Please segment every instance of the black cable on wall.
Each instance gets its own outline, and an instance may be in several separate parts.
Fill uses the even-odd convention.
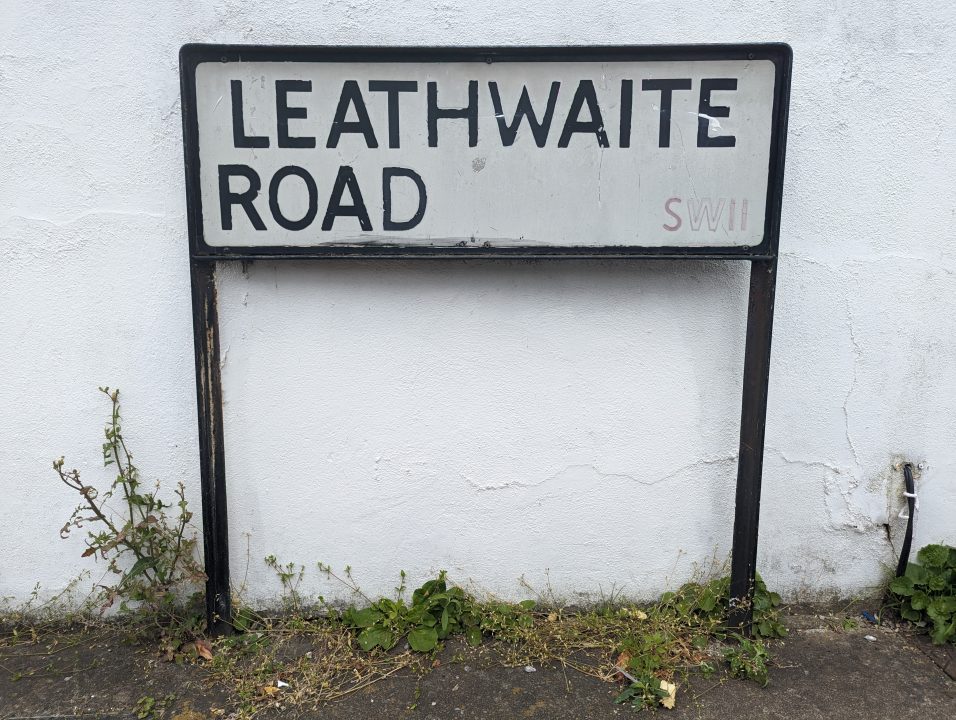
[[[904,576],[909,559],[911,548],[916,502],[916,498],[915,485],[913,475],[913,467],[911,463],[905,463],[903,467],[905,487],[905,493],[908,509],[908,517],[906,530],[897,568],[896,577]]]

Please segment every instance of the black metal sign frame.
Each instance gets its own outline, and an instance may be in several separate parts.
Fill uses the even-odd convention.
[[[440,48],[258,46],[188,44],[180,50],[180,63],[198,416],[207,618],[213,632],[227,632],[231,626],[231,607],[220,354],[215,272],[218,261],[356,258],[553,258],[714,258],[751,262],[731,571],[731,613],[727,624],[748,631],[752,617],[772,328],[792,62],[792,51],[786,44],[586,47],[494,47]],[[253,61],[436,63],[585,62],[666,61],[671,60],[769,60],[775,65],[775,75],[765,223],[762,243],[751,247],[598,246],[566,247],[485,247],[374,245],[220,247],[207,245],[203,237],[203,213],[199,183],[200,160],[195,71],[199,63]]]

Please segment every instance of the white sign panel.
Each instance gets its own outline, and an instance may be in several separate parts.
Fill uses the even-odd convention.
[[[773,58],[682,59],[679,53],[654,59],[592,59],[510,60],[375,60],[312,59],[273,47],[271,56],[195,59],[183,73],[188,73],[187,162],[198,212],[193,230],[207,249],[356,247],[587,248],[755,248],[765,241],[774,169],[775,100],[781,70]]]

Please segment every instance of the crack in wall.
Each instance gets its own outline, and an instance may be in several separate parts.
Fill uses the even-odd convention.
[[[853,494],[859,489],[861,481],[852,467],[842,467],[831,462],[793,457],[777,447],[766,446],[765,454],[772,455],[785,465],[823,471],[822,483],[825,507],[830,526],[835,529],[851,528],[859,532],[868,532],[882,527],[882,519],[872,517],[865,507],[854,502]],[[701,458],[654,477],[633,472],[614,473],[601,471],[597,465],[588,463],[568,465],[561,470],[538,480],[531,481],[511,480],[499,483],[479,483],[469,476],[461,475],[478,493],[506,490],[517,490],[531,489],[566,480],[578,483],[601,481],[626,481],[649,487],[677,479],[691,471],[709,466],[736,463],[739,454],[734,452]],[[839,497],[843,509],[833,507],[828,498]],[[554,491],[542,498],[537,499],[534,504],[540,504],[543,500],[556,497]]]
[[[587,475],[599,480],[622,480],[650,486],[669,481],[695,468],[736,461],[737,452],[730,454],[706,457],[676,468],[657,478],[635,473],[610,473],[601,471],[596,465],[587,463],[569,465],[557,472],[536,481],[511,480],[496,484],[479,483],[469,476],[462,475],[466,482],[479,492],[485,492],[519,488],[534,488],[570,477]]]
[[[848,298],[844,296],[847,317],[846,322],[852,347],[853,360],[851,364],[852,374],[851,382],[842,404],[846,439],[854,460],[858,472],[862,472],[863,465],[851,436],[848,406],[849,400],[857,385],[858,377],[857,365],[863,354],[862,348],[856,338],[854,330],[853,317]]]
[[[801,458],[793,458],[786,455],[783,451],[778,448],[770,446],[765,446],[765,453],[768,451],[774,453],[788,465],[797,465],[810,468],[820,468],[832,471],[837,474],[844,474],[844,470],[835,465],[826,462],[820,461],[805,460]]]
[[[585,463],[568,465],[559,471],[536,481],[512,480],[496,483],[481,483],[466,475],[461,475],[476,491],[483,492],[520,488],[535,488],[577,473],[586,473],[600,480],[625,480],[647,486],[651,486],[670,481],[692,470],[712,465],[719,465],[738,461],[738,452],[701,458],[681,466],[655,478],[635,473],[610,473],[602,471],[595,464]],[[851,470],[828,462],[791,457],[777,447],[765,446],[765,453],[771,453],[777,456],[784,464],[825,470],[850,479],[851,481],[847,492],[858,487],[859,480]],[[841,493],[849,504],[849,498],[841,488]]]

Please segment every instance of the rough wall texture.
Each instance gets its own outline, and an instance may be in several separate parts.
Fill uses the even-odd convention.
[[[56,533],[74,505],[49,468],[62,452],[91,479],[106,480],[97,460],[105,407],[94,388],[108,383],[124,390],[128,432],[148,478],[186,482],[198,506],[196,427],[179,107],[177,49],[188,41],[343,44],[579,44],[787,41],[795,60],[759,564],[770,582],[793,597],[861,594],[881,582],[899,547],[900,459],[922,462],[916,544],[956,540],[956,256],[954,248],[956,9],[949,3],[824,1],[523,2],[175,2],[74,4],[10,0],[0,9],[0,133],[6,139],[0,158],[0,483],[5,521],[0,528],[0,595],[23,600],[39,580],[44,595],[60,589],[81,568],[79,541],[59,541]],[[594,597],[613,588],[647,598],[729,552],[746,290],[745,267],[719,263],[400,263],[227,267],[220,280],[233,572],[253,601],[268,601],[278,589],[260,559],[270,553],[308,565],[307,589],[329,593],[313,563],[351,564],[366,590],[388,592],[403,567],[414,581],[442,567],[477,587],[513,596],[526,594],[518,578],[561,595]]]

